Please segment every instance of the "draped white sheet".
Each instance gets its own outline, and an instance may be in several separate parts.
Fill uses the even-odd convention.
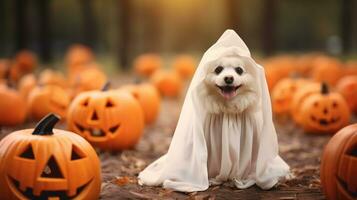
[[[269,189],[275,185],[280,177],[287,175],[290,167],[278,156],[278,145],[276,133],[272,118],[271,104],[267,85],[263,68],[252,59],[248,48],[238,35],[232,30],[226,30],[216,43],[207,50],[203,56],[189,87],[172,141],[167,153],[151,164],[139,174],[139,184],[153,186],[161,185],[165,188],[169,188],[178,191],[189,192],[206,190],[210,184],[219,184],[225,181],[233,181],[237,188],[246,188],[256,184],[263,189]],[[201,103],[198,90],[204,79],[209,64],[223,56],[236,56],[248,61],[248,66],[244,66],[252,73],[258,84],[258,103],[254,110],[247,110],[242,113],[232,114],[223,113],[217,114],[208,113]]]

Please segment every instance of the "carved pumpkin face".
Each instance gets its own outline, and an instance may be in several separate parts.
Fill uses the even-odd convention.
[[[325,194],[328,200],[355,200],[357,197],[357,130],[357,123],[346,127],[341,130],[332,137],[326,146],[324,150],[321,163],[320,174],[322,187]]]
[[[169,97],[178,97],[181,92],[183,84],[181,78],[176,72],[172,71],[167,71],[159,70],[152,75],[151,80],[151,81],[156,87],[162,95]]]
[[[15,90],[11,88],[10,88],[5,84],[1,84],[0,87],[0,114],[1,112],[0,119],[0,125],[15,125],[23,123],[25,119],[26,115],[26,103],[21,95]]]
[[[333,133],[341,128],[345,126],[349,123],[350,116],[350,112],[347,104],[343,97],[339,93],[333,92],[329,93],[327,86],[328,85],[322,84],[321,93],[313,94],[304,101],[301,108],[302,124],[303,127],[306,132],[315,133]]]
[[[133,147],[138,141],[142,134],[144,126],[144,115],[139,103],[133,96],[126,92],[112,91],[93,91],[82,93],[75,98],[71,104],[68,113],[68,118],[67,122],[69,130],[76,132],[82,136],[95,146],[107,150],[120,150]]]
[[[137,57],[134,62],[134,69],[136,73],[142,76],[147,77],[151,75],[156,71],[161,68],[162,64],[162,61],[159,55],[154,54],[150,53],[151,54],[147,53],[149,54],[144,54]]]
[[[58,115],[63,118],[66,116],[66,112],[70,102],[70,98],[68,94],[65,90],[58,86],[54,85],[46,85],[42,86],[39,86],[33,89],[30,93],[28,99],[28,109],[29,113],[33,118],[37,119],[41,119],[49,113],[54,113]]]
[[[101,184],[100,165],[99,160],[94,150],[89,143],[79,136],[70,132],[56,129],[52,130],[53,127],[59,119],[53,115],[49,115],[39,123],[35,129],[29,129],[17,131],[2,139],[0,143],[0,180],[0,189],[1,197],[5,199],[86,199],[97,199],[99,196]]]
[[[285,78],[278,82],[274,88],[272,92],[272,98],[273,110],[275,114],[286,114],[290,112],[290,107],[293,95],[300,87],[308,82],[310,82],[306,79],[301,79]]]
[[[353,75],[349,76],[348,76],[341,78],[337,84],[337,89],[343,96],[347,102],[350,108],[353,112],[357,112],[357,77],[356,75],[352,76]]]
[[[152,85],[148,83],[144,84],[134,85],[126,85],[120,88],[119,90],[124,90],[130,92],[139,102],[144,112],[144,115],[146,124],[150,124],[154,122],[156,119],[159,113],[160,107],[160,102],[161,100],[160,95],[157,89]]]

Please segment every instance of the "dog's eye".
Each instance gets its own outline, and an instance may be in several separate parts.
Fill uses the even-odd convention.
[[[242,68],[240,67],[236,67],[235,69],[236,73],[238,73],[240,75],[244,72]]]
[[[214,72],[217,74],[221,73],[224,68],[221,66],[219,66],[215,68]]]

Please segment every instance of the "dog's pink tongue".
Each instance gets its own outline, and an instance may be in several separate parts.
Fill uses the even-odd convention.
[[[232,91],[230,92],[222,92],[222,96],[227,100],[235,96],[236,95],[236,91]]]

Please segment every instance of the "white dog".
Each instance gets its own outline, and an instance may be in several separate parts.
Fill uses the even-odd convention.
[[[272,118],[271,104],[267,84],[265,78],[264,69],[251,58],[250,51],[238,35],[233,30],[227,30],[214,45],[209,48],[204,54],[188,89],[177,126],[168,152],[150,165],[139,174],[139,183],[145,185],[158,186],[158,185],[178,191],[189,192],[206,190],[210,184],[220,184],[231,180],[237,188],[246,188],[256,184],[263,189],[269,189],[275,185],[279,179],[288,173],[290,167],[279,157],[277,138]]]
[[[257,92],[257,86],[256,81],[251,74],[251,72],[246,69],[244,59],[236,56],[230,56],[228,57],[223,57],[210,64],[205,78],[203,84],[200,85],[199,95],[203,104],[208,112],[217,114],[222,113],[241,113],[247,109],[251,109],[257,106],[257,101],[258,97]]]

